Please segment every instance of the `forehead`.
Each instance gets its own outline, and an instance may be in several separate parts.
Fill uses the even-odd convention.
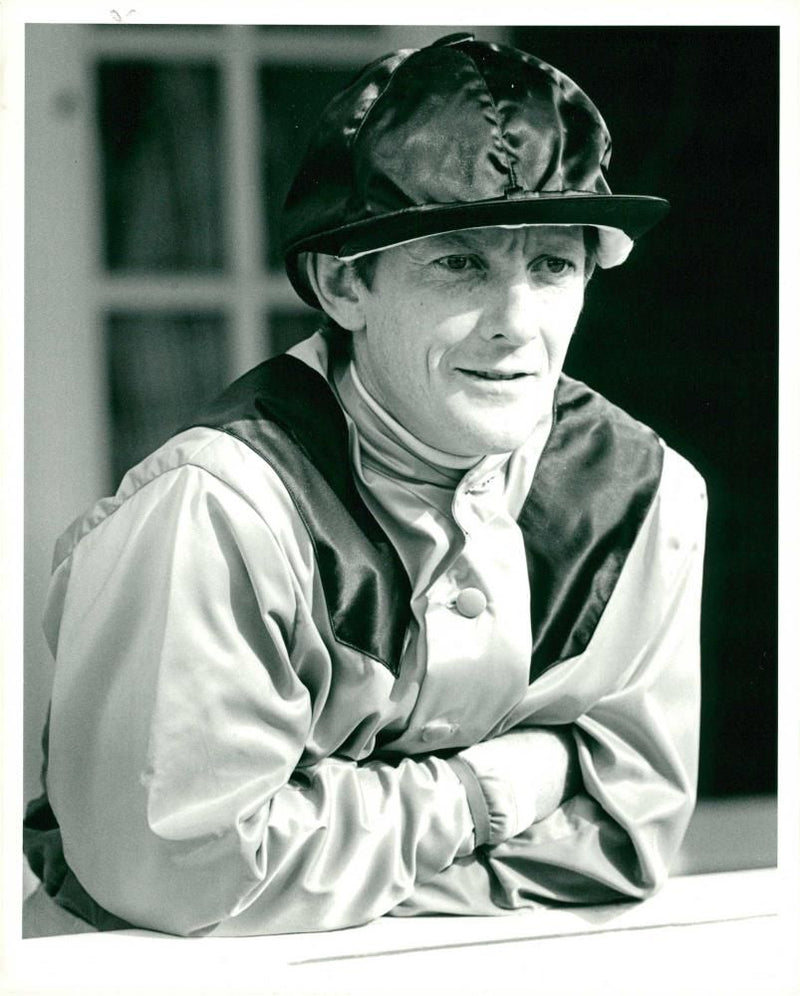
[[[408,242],[399,247],[411,256],[441,252],[478,251],[489,253],[523,250],[536,251],[542,248],[582,248],[584,240],[584,226],[550,225],[528,225],[515,227],[489,227],[464,230],[425,237]]]

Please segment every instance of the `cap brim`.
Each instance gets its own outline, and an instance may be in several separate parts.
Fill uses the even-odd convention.
[[[537,193],[523,196],[455,204],[432,204],[410,207],[394,213],[353,223],[323,232],[288,247],[286,255],[287,271],[295,288],[308,303],[320,307],[296,260],[300,253],[314,251],[346,258],[351,258],[423,237],[472,228],[514,226],[529,224],[592,225],[604,229],[616,229],[632,240],[638,238],[662,219],[669,210],[669,203],[662,198],[636,195],[555,194]],[[611,266],[624,260],[628,251],[620,251],[617,259],[600,260],[600,265]]]

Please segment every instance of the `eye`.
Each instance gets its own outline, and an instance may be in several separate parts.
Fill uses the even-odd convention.
[[[576,264],[568,259],[556,256],[545,256],[535,261],[534,269],[549,276],[563,276],[576,270]]]
[[[453,254],[438,259],[434,261],[434,265],[449,272],[456,273],[460,273],[479,268],[479,262],[475,257],[464,254]]]

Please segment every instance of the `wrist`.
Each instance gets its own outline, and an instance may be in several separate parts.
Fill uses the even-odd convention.
[[[461,782],[465,792],[468,807],[473,820],[475,839],[475,849],[492,842],[492,834],[490,814],[486,798],[478,777],[473,768],[459,755],[455,755],[447,761]]]

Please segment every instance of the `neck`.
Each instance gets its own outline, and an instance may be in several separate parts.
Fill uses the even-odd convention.
[[[411,482],[431,484],[453,488],[469,470],[484,461],[481,456],[465,457],[443,452],[421,441],[397,421],[368,391],[358,375],[353,362],[349,359],[334,368],[333,383],[342,406],[357,429],[362,458],[382,472]],[[501,462],[507,459],[506,455],[494,458]]]
[[[423,459],[433,464],[444,468],[465,470],[475,465],[481,460],[483,455],[467,456],[452,454],[429,445],[410,432],[383,407],[365,387],[359,375],[355,362],[351,360],[349,372],[353,385],[360,399],[387,432],[396,438],[400,443],[416,453]]]

